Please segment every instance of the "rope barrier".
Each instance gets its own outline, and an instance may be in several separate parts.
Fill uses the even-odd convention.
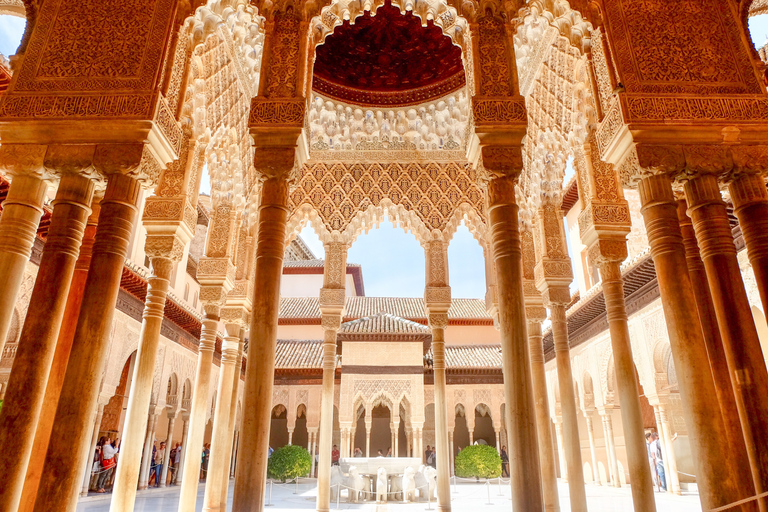
[[[719,512],[731,509],[731,508],[739,506],[763,498],[768,497],[768,492],[762,492],[764,493],[740,500],[736,502],[712,509],[710,509],[710,512]]]

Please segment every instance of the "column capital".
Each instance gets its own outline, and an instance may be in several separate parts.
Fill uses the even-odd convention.
[[[447,313],[451,305],[451,288],[448,286],[427,286],[425,289],[425,303],[428,314],[437,313]]]
[[[166,197],[150,196],[145,202],[142,220],[143,225],[149,234],[158,235],[176,236],[181,240],[182,244],[186,244],[193,238],[197,221],[197,210],[190,202],[188,196]]]
[[[224,286],[218,285],[201,285],[199,297],[201,303],[202,303],[207,316],[213,318],[217,321],[221,313],[221,309],[226,304],[227,290]]]
[[[431,310],[428,314],[428,318],[429,326],[433,329],[443,329],[447,328],[448,324],[448,316],[447,312],[431,312]]]
[[[333,331],[335,336],[335,332],[340,328],[341,322],[341,314],[327,314],[323,313],[321,316],[321,325],[324,331]]]
[[[240,305],[231,305],[228,301],[225,306],[221,308],[220,315],[220,320],[224,323],[228,333],[232,336],[239,336],[239,331],[248,325],[249,313],[246,308]]]
[[[626,238],[623,236],[613,238],[600,236],[588,249],[588,260],[592,262],[602,270],[606,263],[620,263],[626,260],[628,254]]]
[[[178,234],[148,234],[145,243],[144,251],[151,261],[160,260],[166,260],[172,263],[177,263],[183,258],[186,241]]]

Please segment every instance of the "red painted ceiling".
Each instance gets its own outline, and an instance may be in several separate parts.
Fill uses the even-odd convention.
[[[388,1],[373,14],[366,12],[352,24],[347,20],[327,37],[324,43],[317,47],[312,88],[317,92],[342,101],[371,106],[391,106],[415,104],[441,97],[462,87],[466,83],[460,49],[430,20],[424,28],[420,19],[409,11],[404,15]]]

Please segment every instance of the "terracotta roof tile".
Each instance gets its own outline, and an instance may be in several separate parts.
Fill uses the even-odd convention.
[[[446,359],[446,367],[449,369],[487,369],[496,368],[500,369],[502,364],[500,344],[493,344],[489,345],[445,345]],[[425,357],[428,362],[432,361],[432,352],[430,348]]]
[[[425,304],[423,298],[401,298],[356,296],[358,297],[347,297],[345,317],[354,319],[386,313],[409,320],[419,320],[426,322]],[[317,297],[286,297],[281,299],[281,305],[279,315],[281,319],[297,319],[320,318],[320,311]],[[452,299],[452,305],[448,313],[449,319],[474,320],[492,320],[485,308],[485,302],[481,299]]]
[[[323,351],[323,340],[277,340],[275,364],[275,369],[318,369],[322,367]],[[337,368],[339,365],[341,356],[337,356]]]
[[[386,333],[390,334],[405,333],[423,333],[428,334],[431,332],[430,328],[422,324],[415,322],[387,313],[381,313],[375,315],[361,318],[343,323],[338,331],[341,333]]]

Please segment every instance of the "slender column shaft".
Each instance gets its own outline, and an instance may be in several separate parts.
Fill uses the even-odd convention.
[[[349,457],[353,457],[354,455],[355,443],[356,429],[352,428],[350,432],[350,450]]]
[[[541,470],[542,484],[545,507],[546,512],[554,512],[560,510],[556,473],[556,464],[551,436],[548,397],[546,383],[545,363],[542,340],[541,323],[537,321],[528,321],[528,335],[529,339],[533,389],[534,394],[538,437],[539,456],[541,463]]]
[[[179,512],[184,512],[195,509],[201,462],[201,458],[194,454],[199,454],[202,449],[206,424],[206,410],[208,406],[208,397],[218,321],[218,317],[205,317],[202,323],[200,342],[198,348],[198,361],[193,391],[188,434],[183,440],[183,445],[191,450],[188,457],[186,450],[182,462],[182,479],[179,502]]]
[[[575,395],[568,342],[568,336],[564,304],[550,304],[550,312],[557,367],[558,383],[561,400],[561,411],[563,419],[563,437],[566,463],[568,468],[569,482],[569,495],[572,511],[587,511],[586,494],[582,466],[581,447],[578,429],[578,420]]]
[[[172,474],[172,484],[176,484],[180,481],[183,481],[183,470],[185,462],[185,458],[188,441],[189,423],[190,425],[189,415],[183,416],[182,435],[182,444],[181,446],[182,452],[179,464],[175,468],[175,474]],[[199,476],[199,469],[198,474]]]
[[[694,293],[698,315],[707,352],[719,406],[719,412],[726,427],[726,437],[729,447],[729,455],[733,469],[738,474],[746,474],[750,469],[748,456],[732,382],[710,288],[691,219],[687,214],[687,202],[679,199],[677,213],[685,250],[688,272]],[[747,487],[753,487],[748,482]]]
[[[764,311],[768,311],[768,191],[763,177],[757,174],[743,174],[729,184],[729,190],[734,206],[734,212],[738,218],[746,245],[750,262],[754,272]]]
[[[167,477],[169,469],[170,455],[173,439],[173,434],[175,423],[175,415],[170,415],[168,418],[168,428],[166,438],[165,440],[166,446],[162,464],[163,464],[159,484],[160,487],[166,487]]]
[[[493,257],[495,261],[502,351],[502,364],[506,402],[506,420],[508,440],[513,510],[540,511],[544,508],[542,491],[534,407],[522,285],[522,258],[518,225],[518,208],[515,203],[514,186],[516,180],[510,177],[496,177],[488,183],[489,215]]]
[[[232,378],[232,389],[229,408],[229,414],[227,434],[226,438],[227,442],[225,453],[229,462],[227,467],[222,476],[222,486],[220,494],[220,509],[226,511],[227,498],[228,494],[229,480],[234,463],[234,436],[237,407],[237,400],[238,396],[241,372],[243,352],[243,339],[244,333],[241,328],[238,343],[238,351]]]
[[[558,448],[561,477],[565,483],[568,481],[568,473],[567,464],[565,460],[564,448],[563,439],[563,424],[561,419],[558,419],[555,424],[556,437]]]
[[[224,338],[216,401],[217,406],[214,419],[210,455],[203,507],[203,511],[216,511],[220,509],[222,486],[224,479],[223,475],[227,473],[227,463],[230,454],[226,452],[227,439],[229,435],[229,414],[232,407],[231,400],[234,381],[235,366],[237,359],[239,335],[231,335]]]
[[[370,457],[371,432],[371,429],[372,423],[366,421],[366,457]]]
[[[281,279],[285,244],[285,227],[287,219],[288,182],[283,178],[269,178],[263,184],[259,218],[254,286],[253,317],[250,331],[249,360],[244,388],[244,415],[242,424],[243,440],[242,451],[250,455],[242,460],[235,479],[234,512],[262,512],[264,503],[271,408],[271,401],[273,394],[274,366]]]
[[[336,330],[331,328],[324,328],[322,392],[321,401],[319,435],[318,478],[318,493],[316,509],[321,512],[330,510],[330,487],[331,457],[333,426],[333,395],[336,361]],[[335,317],[325,322],[332,323],[334,319],[340,324],[340,318]]]
[[[602,485],[598,467],[594,432],[592,414],[585,414],[585,418],[586,422],[591,454],[592,464],[592,469],[594,482],[598,485]]]
[[[454,445],[453,430],[449,430],[448,433],[450,449],[450,473],[452,477],[454,474],[455,449]],[[499,436],[501,432],[497,431],[497,441],[498,443],[500,438]],[[410,457],[410,452],[406,456]]]
[[[612,419],[610,415],[610,411],[607,411],[605,415],[602,417],[608,450],[609,463],[611,475],[612,483],[614,487],[621,487],[621,481],[618,468],[618,462],[616,454],[615,442],[612,424]]]
[[[668,463],[667,486],[672,488],[672,492],[679,495],[681,491],[675,451],[674,448],[667,413],[663,405],[659,405],[658,408],[659,423],[661,427],[663,440],[666,450]]]
[[[397,423],[395,427],[394,441],[393,456],[395,457],[399,457],[399,423]]]
[[[732,383],[741,422],[755,487],[755,492],[759,494],[768,491],[768,405],[763,398],[768,387],[768,373],[739,267],[725,204],[721,199],[717,177],[710,175],[703,175],[687,182],[685,186],[686,199],[707,275],[727,361],[732,377]],[[768,508],[768,499],[762,499],[760,507]]]
[[[97,200],[93,199],[92,213],[88,219],[80,249],[79,257],[75,265],[53,359],[47,383],[41,412],[39,417],[29,461],[43,461],[47,451],[54,418],[64,377],[83,296],[84,285],[87,278],[100,208]],[[29,512],[33,510],[43,465],[34,463],[28,465],[19,512]],[[87,464],[88,483],[90,479],[91,465]]]
[[[311,467],[310,476],[314,478],[315,472],[315,464],[316,440],[315,442],[316,432],[309,432],[309,438],[311,461]]]
[[[43,404],[47,382],[65,309],[70,284],[90,210],[89,206],[93,192],[93,185],[90,179],[77,175],[63,175],[57,193],[47,241],[44,248],[26,319],[22,329],[18,348],[5,395],[3,413],[0,417],[0,464],[4,469],[4,475],[0,482],[0,506],[13,510],[18,509],[26,477],[27,467],[32,450],[38,420]]]
[[[147,418],[146,412],[150,405],[155,369],[166,300],[170,283],[170,278],[174,263],[172,259],[163,257],[151,257],[152,274],[148,281],[148,287],[143,314],[143,318],[139,344],[129,396],[120,453],[120,463],[117,467],[110,512],[125,512],[133,510],[136,496],[136,481],[139,476]],[[170,446],[166,446],[166,450],[170,453]]]
[[[432,329],[432,340],[433,362],[435,397],[435,434],[437,477],[437,510],[450,511],[451,507],[450,484],[450,447],[448,439],[448,424],[446,390],[445,329],[448,322],[447,313],[443,315],[430,315],[430,322]]]
[[[722,440],[726,438],[725,427],[720,416],[712,414],[711,401],[716,394],[703,337],[701,331],[692,288],[688,275],[684,249],[670,179],[665,176],[657,175],[644,178],[639,184],[643,215],[656,271],[683,406],[686,416],[702,506],[707,509],[726,505],[745,497],[736,481],[743,475],[733,475],[727,464],[711,464],[712,460],[728,460],[725,446]],[[645,473],[650,477],[646,463]]]
[[[89,491],[93,465],[93,458],[95,453],[95,449],[98,442],[100,426],[103,416],[103,405],[99,404],[96,412],[94,416],[93,431],[88,453],[91,455],[85,460],[85,465],[83,483],[83,487],[79,496],[86,497]]]
[[[143,445],[142,458],[140,461],[139,471],[137,472],[138,484],[138,489],[147,489],[150,476],[151,468],[154,464],[153,456],[152,455],[158,416],[155,412],[155,407],[152,406],[146,422],[146,434]],[[159,477],[156,474],[156,479]]]
[[[680,486],[677,471],[676,459],[672,445],[671,437],[668,432],[669,425],[666,421],[666,413],[665,416],[665,421],[662,421],[661,414],[662,405],[655,405],[654,410],[663,453],[663,463],[665,471],[666,490],[670,493],[680,494]]]
[[[611,341],[625,443],[633,502],[636,512],[652,512],[656,510],[653,484],[648,467],[648,460],[645,442],[642,416],[639,399],[639,391],[630,341],[624,297],[624,290],[619,261],[605,261],[599,267],[602,281]]]
[[[129,176],[114,173],[109,178],[102,206],[79,318],[50,438],[58,441],[49,444],[34,510],[38,512],[48,511],[53,503],[62,511],[74,511],[82,476],[80,472],[87,455],[82,447],[87,445],[90,435],[89,424],[97,402],[99,385],[102,379],[119,286],[128,245],[133,232],[141,183]]]
[[[43,212],[42,208],[47,189],[47,183],[36,176],[18,175],[12,178],[8,194],[2,205],[3,209],[0,215],[0,305],[0,353],[2,353],[10,327],[18,293],[23,279],[25,266],[29,260],[40,220]]]

